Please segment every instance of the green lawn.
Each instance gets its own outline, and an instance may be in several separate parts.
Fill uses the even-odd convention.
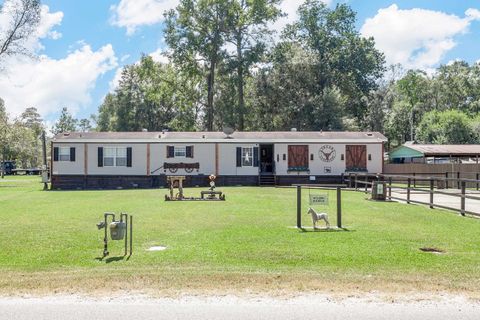
[[[227,202],[164,202],[165,190],[69,191],[44,191],[37,177],[6,177],[0,184],[0,272],[0,293],[40,292],[99,291],[106,287],[116,290],[136,290],[157,292],[200,291],[224,292],[250,290],[254,291],[343,290],[407,290],[444,291],[474,293],[480,291],[480,220],[460,217],[453,213],[414,205],[372,202],[361,192],[343,192],[343,221],[350,231],[334,232],[302,232],[290,227],[295,225],[295,190],[287,188],[221,188],[227,195]],[[102,219],[104,211],[125,211],[134,215],[134,253],[131,259],[94,259],[101,255],[103,231],[98,231],[95,224]],[[440,255],[420,252],[419,247],[442,248],[447,253]],[[329,212],[333,225],[335,221],[335,196],[331,190]],[[112,243],[111,257],[121,256],[123,243]],[[155,244],[169,247],[166,251],[149,253],[146,249]],[[186,189],[186,195],[198,195],[201,189]],[[304,191],[304,213],[308,204],[308,192]],[[303,215],[305,224],[310,225],[309,216]]]

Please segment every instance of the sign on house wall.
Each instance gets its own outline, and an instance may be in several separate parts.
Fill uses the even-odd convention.
[[[324,162],[331,162],[335,159],[336,155],[336,151],[333,146],[327,145],[325,145],[321,147],[319,151],[319,158]]]

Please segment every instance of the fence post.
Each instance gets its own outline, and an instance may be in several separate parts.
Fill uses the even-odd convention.
[[[457,189],[460,189],[461,188],[460,185],[461,184],[459,178],[460,180],[460,172],[457,172]]]
[[[301,229],[302,228],[301,219],[301,186],[297,186],[297,228]]]
[[[410,204],[410,194],[411,182],[411,178],[408,178],[407,191],[407,204]]]
[[[476,173],[476,181],[477,179],[476,186],[476,190],[478,191],[480,186],[479,183],[480,177],[480,173]]]
[[[358,174],[356,172],[355,174],[355,182],[354,186],[356,191],[358,191],[358,183],[357,182],[358,178]]]
[[[413,185],[415,189],[416,187],[416,179],[415,176],[416,178],[416,174],[414,171],[413,174]]]
[[[365,189],[365,194],[368,193],[368,176],[366,173],[365,178],[365,183],[364,181]]]
[[[465,216],[465,205],[466,187],[466,183],[467,182],[463,181],[461,183],[461,212],[460,212],[462,216]]]
[[[434,199],[434,182],[433,178],[430,178],[430,208],[433,209],[434,207],[433,203]]]
[[[446,181],[445,179],[446,183],[445,184],[446,189],[449,189],[449,179],[448,181],[449,175],[447,171],[445,174]]]
[[[388,194],[390,202],[392,199],[391,197],[392,193],[392,177],[389,177],[389,192]]]
[[[341,188],[339,187],[337,187],[337,226],[338,228],[342,228],[342,211],[341,194]]]

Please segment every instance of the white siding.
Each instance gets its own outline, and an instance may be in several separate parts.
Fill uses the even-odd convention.
[[[75,152],[75,158],[76,158],[74,162],[68,161],[53,161],[53,157],[52,159],[53,163],[52,168],[52,174],[55,175],[61,174],[70,175],[84,175],[84,144],[73,144],[75,143],[70,144],[64,143],[55,143],[53,147],[67,147],[69,148],[74,147],[76,151]],[[53,149],[52,151],[52,157],[53,155]]]
[[[367,146],[367,158],[369,154],[371,154],[372,160],[368,162],[368,158],[367,159],[367,168],[369,173],[382,173],[383,171],[383,149],[382,144],[370,144],[368,145]]]
[[[88,144],[88,174],[93,175],[146,175],[147,171],[147,164],[146,160],[147,150],[147,144]],[[112,167],[108,166],[98,167],[98,147],[132,147],[132,167],[120,166],[122,167]]]
[[[209,175],[215,172],[215,144],[209,143],[196,144],[174,143],[169,144],[151,144],[150,155],[151,161],[150,170],[153,171],[161,167],[166,163],[199,163],[200,165],[199,171],[195,170],[189,174],[182,169],[180,169],[175,173],[171,173],[168,169],[165,173],[162,168],[153,174],[156,175],[164,174],[171,175],[173,174],[178,175],[196,175],[200,174]],[[193,146],[193,158],[167,158],[167,146]]]
[[[200,163],[200,170],[189,173],[182,169],[177,170],[176,175],[208,175],[216,172],[215,143],[150,143],[150,167],[147,171],[147,143],[130,144],[118,143],[103,144],[99,143],[88,143],[88,175],[136,175],[147,176],[150,172],[162,167],[164,163]],[[341,160],[341,154],[345,155],[345,144],[336,144],[320,143],[308,144],[309,148],[309,160],[310,173],[302,172],[288,172],[288,145],[301,145],[301,143],[282,143],[274,145],[274,159],[277,175],[339,175],[345,172],[345,160]],[[260,144],[218,143],[218,175],[230,175],[246,176],[259,175],[259,167],[236,167],[236,147],[259,147]],[[98,147],[116,147],[114,146],[132,147],[132,167],[98,167]],[[76,162],[61,161],[53,162],[53,175],[84,175],[84,143],[54,143],[54,147],[76,147]],[[369,173],[377,173],[382,172],[382,153],[383,149],[381,143],[367,144],[367,168]],[[194,146],[193,158],[167,158],[167,145],[176,146]],[[325,145],[330,145],[336,150],[336,156],[332,162],[323,162],[319,156],[320,148]],[[161,169],[152,175],[172,174]],[[331,167],[331,173],[325,173],[325,167]],[[310,160],[310,154],[313,154],[313,160]],[[283,161],[283,154],[287,156]],[[372,160],[368,160],[369,153]]]
[[[309,175],[340,175],[345,172],[346,166],[346,144],[308,144],[309,148],[309,165],[310,171]],[[302,172],[287,172],[288,168],[288,145],[295,145],[293,144],[276,144],[274,148],[274,152],[276,164],[276,175],[308,175],[308,173]],[[382,144],[367,144],[367,170],[371,173],[377,173],[382,172]],[[325,145],[332,146],[336,152],[335,158],[330,162],[323,162],[319,155],[320,148]],[[331,173],[324,173],[327,167],[331,169]],[[368,154],[371,154],[372,160],[368,161]],[[313,160],[310,160],[310,155],[313,154]],[[283,160],[284,153],[286,156],[286,160]],[[341,160],[342,153],[344,156],[344,160]],[[277,163],[277,154],[280,160]],[[353,143],[349,145],[355,145]]]
[[[236,147],[248,147],[252,148],[254,147],[258,147],[258,144],[219,144],[219,175],[235,175],[244,176],[259,175],[259,168],[254,166],[248,167],[236,167]]]

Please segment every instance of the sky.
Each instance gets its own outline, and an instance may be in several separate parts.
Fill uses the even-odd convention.
[[[64,0],[43,0],[41,20],[38,31],[30,36],[26,45],[37,53],[38,58],[12,57],[5,61],[6,68],[0,70],[0,96],[5,102],[8,111],[11,116],[18,116],[26,107],[36,107],[48,124],[54,123],[63,107],[67,107],[77,118],[87,118],[92,114],[96,113],[106,94],[115,89],[123,66],[137,62],[143,54],[152,55],[157,61],[166,61],[161,53],[167,48],[163,40],[163,12],[176,6],[179,0],[84,0],[80,1]],[[338,3],[348,3],[357,13],[357,29],[363,36],[375,38],[377,48],[385,53],[387,64],[402,64],[404,68],[416,68],[432,72],[440,65],[463,59],[471,64],[480,60],[480,0],[324,0],[332,8]],[[284,0],[280,7],[288,15],[271,25],[278,30],[296,19],[296,10],[303,0]],[[6,15],[0,15],[0,35],[7,21]]]

